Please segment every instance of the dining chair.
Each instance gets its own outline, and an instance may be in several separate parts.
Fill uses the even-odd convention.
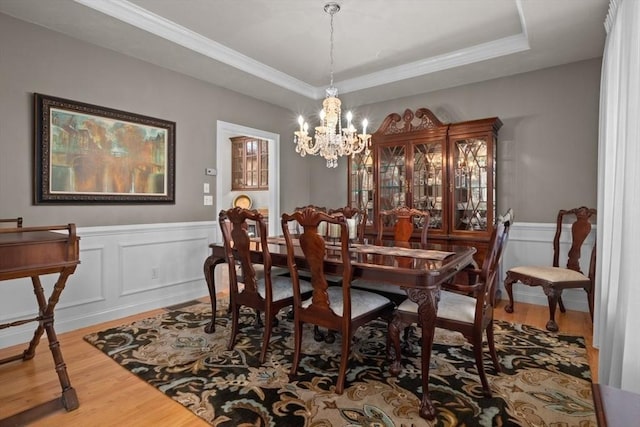
[[[379,317],[390,321],[394,305],[388,298],[374,293],[351,288],[352,268],[349,252],[349,235],[345,216],[341,215],[334,216],[309,208],[282,215],[282,224],[287,250],[289,267],[294,285],[294,355],[290,376],[292,380],[296,377],[301,355],[303,324],[308,323],[341,333],[340,365],[335,391],[339,394],[343,393],[353,333],[362,325]],[[294,220],[304,229],[298,240],[299,247],[305,258],[306,268],[311,271],[312,297],[306,300],[303,295],[295,255],[296,248],[288,225]],[[340,225],[340,248],[327,248],[327,241],[318,233],[318,226],[322,221],[330,225],[335,224]],[[327,257],[336,257],[336,262],[341,262],[342,286],[329,286],[325,272],[325,264]]]
[[[427,245],[428,228],[430,216],[430,212],[404,206],[400,206],[390,210],[380,211],[377,220],[376,228],[377,232],[376,240],[376,244],[382,244],[384,240],[384,230],[392,228],[394,242],[409,242],[415,230],[421,230],[419,242],[424,245]]]
[[[348,206],[328,210],[329,215],[343,215],[346,219],[350,243],[364,243],[365,230],[367,218],[366,212],[354,207]],[[335,331],[329,330],[326,334],[320,330],[316,324],[314,327],[314,339],[317,341],[324,341],[332,344],[335,340]],[[340,238],[340,224],[331,224],[326,228],[326,232],[320,232],[320,234],[325,236],[325,240],[331,241],[335,241]],[[330,285],[338,286],[341,285],[342,277],[327,273],[326,278]],[[304,276],[305,272],[301,272],[304,278],[309,276]],[[326,222],[320,224],[327,226]]]
[[[393,238],[387,237],[386,240],[393,239],[394,246],[408,246],[414,231],[419,228],[421,230],[419,243],[423,246],[427,244],[429,217],[429,212],[403,206],[379,212],[377,219],[376,226],[377,232],[375,242],[378,245],[383,245],[385,238],[385,229],[392,228]],[[406,291],[396,285],[387,283],[360,279],[355,279],[352,284],[352,287],[377,292],[389,297],[396,302],[402,301],[406,296]]]
[[[318,206],[311,204],[303,206],[297,207],[293,211],[300,211],[306,208],[311,208],[318,211],[328,213],[328,209],[325,207]],[[326,223],[322,223],[319,227],[319,234],[325,237],[327,236],[328,230]],[[296,235],[300,235],[302,233],[302,229],[300,224],[296,223],[295,224]]]
[[[483,360],[483,334],[486,333],[489,352],[496,372],[502,372],[495,348],[493,325],[493,310],[495,305],[497,280],[501,258],[506,244],[511,223],[511,219],[499,223],[495,226],[490,239],[488,252],[484,260],[482,268],[467,271],[474,278],[467,284],[448,284],[456,291],[441,290],[435,323],[436,327],[459,332],[472,343],[477,369],[485,396],[491,397],[491,389],[487,380]],[[400,331],[405,330],[408,325],[419,322],[418,305],[407,298],[395,311],[393,319],[389,326],[389,338],[394,359],[390,372],[396,376],[401,370],[401,356]],[[405,344],[409,347],[409,337],[405,334]],[[423,371],[422,375],[429,375]]]
[[[555,332],[559,329],[555,319],[556,306],[559,306],[562,313],[567,312],[561,297],[563,290],[571,288],[583,288],[587,294],[590,314],[593,322],[596,257],[596,243],[594,239],[590,259],[588,272],[586,276],[582,271],[580,263],[581,249],[592,228],[592,222],[595,221],[596,209],[583,206],[568,210],[560,210],[557,215],[555,236],[553,242],[553,266],[519,266],[511,268],[507,271],[504,285],[509,298],[509,303],[505,307],[505,311],[512,313],[514,309],[513,284],[519,282],[531,286],[541,286],[547,296],[549,309],[549,320],[546,325],[547,330]],[[567,256],[567,267],[560,267],[561,243],[566,220],[572,221],[570,235],[570,247]]]
[[[221,228],[228,267],[230,294],[230,308],[232,320],[232,326],[228,349],[233,350],[238,330],[239,312],[241,306],[253,308],[256,312],[256,324],[260,324],[260,311],[265,311],[264,336],[259,361],[264,362],[275,318],[279,310],[293,303],[293,287],[291,278],[272,274],[272,263],[267,240],[266,226],[262,216],[258,211],[236,207],[228,210],[222,210],[219,214],[219,223]],[[249,235],[247,221],[252,221],[259,229],[259,246],[256,248],[262,252],[263,276],[258,278],[255,267],[251,259],[251,253],[257,242],[253,241]],[[308,282],[299,280],[297,284],[299,292],[305,295],[311,293],[311,286]],[[239,278],[236,265],[242,274]]]
[[[364,243],[367,218],[367,212],[351,206],[342,207],[333,209],[329,209],[328,213],[331,215],[343,215],[346,219],[350,243]],[[339,225],[335,224],[330,228],[329,235],[330,238],[334,236],[339,237],[336,233],[331,231],[331,229],[340,229]]]

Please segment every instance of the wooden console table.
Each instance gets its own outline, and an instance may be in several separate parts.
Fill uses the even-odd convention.
[[[10,327],[22,325],[31,322],[39,322],[27,349],[23,353],[0,360],[0,364],[21,360],[26,361],[33,358],[42,334],[46,331],[50,349],[62,390],[60,397],[0,420],[0,427],[6,426],[23,425],[49,412],[63,408],[70,411],[79,407],[76,391],[71,386],[54,327],[54,310],[69,276],[74,273],[79,262],[79,241],[74,224],[55,226],[0,229],[0,281],[30,277],[38,306],[38,316],[31,318],[0,324],[0,330]],[[47,301],[40,280],[40,275],[59,273],[59,277]],[[9,298],[9,294],[2,297]]]

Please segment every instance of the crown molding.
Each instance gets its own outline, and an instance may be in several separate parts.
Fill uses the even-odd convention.
[[[270,82],[274,84],[309,98],[313,98],[317,95],[318,89],[289,75],[264,64],[186,28],[125,0],[73,0],[76,2],[129,24],[184,47]]]
[[[336,82],[335,86],[339,88],[341,93],[347,93],[378,86],[453,68],[523,51],[530,49],[529,43],[525,35],[521,33],[478,45],[454,51],[448,53],[386,69],[379,72],[372,73],[355,78]]]
[[[236,51],[136,5],[126,0],[73,0],[76,2],[184,47],[305,97],[315,100],[325,98],[325,87],[315,87]],[[334,83],[341,93],[347,93],[374,87],[453,68],[524,51],[530,48],[521,0],[515,0],[521,24],[521,33],[477,45],[409,63]]]

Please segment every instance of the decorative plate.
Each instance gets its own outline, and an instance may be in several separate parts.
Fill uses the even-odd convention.
[[[252,200],[249,196],[245,194],[241,194],[236,197],[233,202],[233,207],[238,207],[246,209],[250,209],[252,205]]]

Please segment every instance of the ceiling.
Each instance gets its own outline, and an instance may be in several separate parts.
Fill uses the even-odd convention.
[[[334,17],[334,82],[345,105],[355,106],[398,98],[602,56],[605,37],[604,23],[609,0],[340,0],[341,9]],[[0,12],[103,47],[293,110],[322,98],[330,80],[330,16],[323,11],[326,0],[0,0]]]

